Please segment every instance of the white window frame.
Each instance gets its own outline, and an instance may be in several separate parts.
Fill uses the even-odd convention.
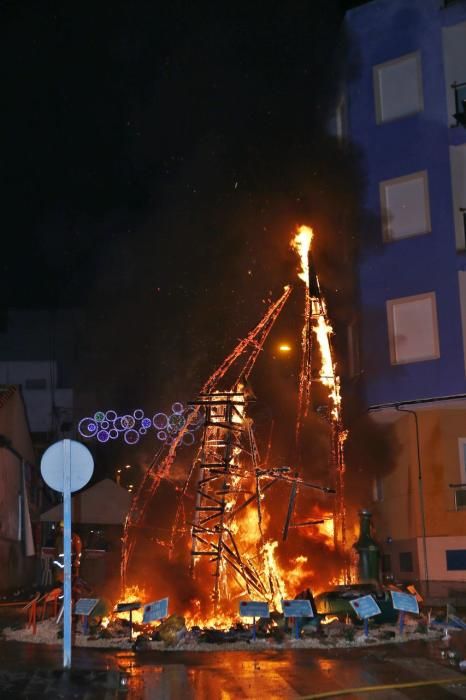
[[[416,51],[373,66],[373,85],[375,101],[376,123],[380,125],[403,119],[423,111],[424,108],[421,60],[420,52]],[[420,108],[405,114],[387,119],[383,117],[382,109],[381,92],[382,87],[381,82],[381,76],[383,69],[406,61],[415,58],[417,73],[417,78],[419,107]]]
[[[438,321],[435,292],[428,292],[426,293],[393,299],[386,301],[387,318],[390,355],[390,360],[392,365],[408,364],[433,360],[440,358],[440,349],[438,327]],[[427,357],[423,356],[418,359],[412,358],[405,360],[397,359],[396,345],[393,318],[393,308],[404,303],[411,303],[417,300],[423,299],[430,299],[432,303],[433,326],[434,332],[434,355]]]
[[[464,457],[464,449],[463,449],[466,444],[466,437],[459,437],[458,440],[459,467],[459,483],[466,484],[466,463]]]
[[[381,181],[379,184],[379,188],[381,212],[383,237],[384,242],[391,243],[413,237],[427,234],[431,232],[431,226],[430,205],[428,179],[428,174],[426,170],[422,170],[399,177]],[[388,203],[388,190],[389,186],[402,184],[413,180],[422,180],[424,192],[424,211],[426,223],[426,230],[415,232],[398,237],[392,236],[390,221],[390,209]]]

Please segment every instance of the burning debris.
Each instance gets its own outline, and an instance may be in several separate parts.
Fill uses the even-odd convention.
[[[263,649],[304,648],[344,648],[355,645],[396,643],[418,639],[443,639],[444,624],[438,624],[435,619],[429,622],[428,615],[406,615],[402,629],[394,617],[392,607],[392,618],[377,622],[372,619],[365,630],[362,623],[342,609],[336,614],[317,613],[314,617],[291,620],[279,612],[272,612],[269,618],[261,618],[256,621],[254,629],[251,623],[238,621],[221,629],[211,626],[192,625],[182,615],[172,614],[156,625],[148,624],[141,621],[134,622],[131,637],[129,621],[117,614],[112,614],[109,618],[91,622],[88,627],[76,618],[73,630],[73,645],[83,647],[133,650],[137,652],[151,650],[186,650],[207,651],[217,649],[221,645],[222,649],[243,650],[254,647]],[[54,617],[38,622],[36,635],[32,635],[30,629],[21,626],[3,629],[5,639],[32,643],[56,645],[61,644],[61,631]],[[368,586],[358,589],[354,587],[342,587],[342,596],[354,600],[354,596],[369,591]],[[316,599],[316,609],[322,609],[321,601]]]

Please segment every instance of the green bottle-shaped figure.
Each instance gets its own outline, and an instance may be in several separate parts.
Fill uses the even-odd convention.
[[[360,534],[358,539],[353,546],[358,554],[358,574],[360,583],[372,581],[379,581],[379,576],[380,550],[371,533],[371,513],[366,510],[359,511],[360,521]]]

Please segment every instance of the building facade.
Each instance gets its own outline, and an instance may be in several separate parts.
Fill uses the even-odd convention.
[[[346,127],[346,136],[361,153],[366,184],[363,206],[366,216],[358,264],[361,385],[365,404],[376,421],[391,425],[397,455],[391,472],[375,480],[373,510],[378,536],[383,545],[385,570],[401,580],[417,579],[433,594],[444,595],[466,581],[466,124],[466,16],[466,1],[418,0],[374,0],[348,11],[345,24],[351,50],[351,77],[347,82],[337,123]]]
[[[0,385],[0,592],[10,592],[23,585],[30,585],[35,581],[37,572],[35,555],[36,551],[34,532],[39,518],[42,491],[40,474],[35,464],[35,458],[21,393],[18,387]]]
[[[79,319],[76,310],[44,309],[8,309],[3,327],[0,331],[0,383],[20,386],[34,443],[39,448],[47,445],[51,440],[69,436],[73,428],[73,415],[76,356],[76,339]]]

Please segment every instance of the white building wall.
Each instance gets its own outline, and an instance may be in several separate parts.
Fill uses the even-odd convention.
[[[22,362],[10,361],[1,361],[0,366],[0,384],[11,384],[21,386],[22,394],[25,402],[30,431],[35,432],[49,432],[59,423],[72,420],[73,402],[73,393],[72,389],[56,387],[57,368],[55,362],[41,361],[26,361]],[[56,410],[54,415],[53,406]]]
[[[462,571],[452,571],[447,569],[446,550],[466,550],[466,536],[446,536],[444,537],[427,537],[426,542],[429,576],[430,581],[457,581],[466,582],[466,570]],[[424,575],[424,550],[422,538],[418,538],[417,542],[418,548],[419,567],[422,578]]]

